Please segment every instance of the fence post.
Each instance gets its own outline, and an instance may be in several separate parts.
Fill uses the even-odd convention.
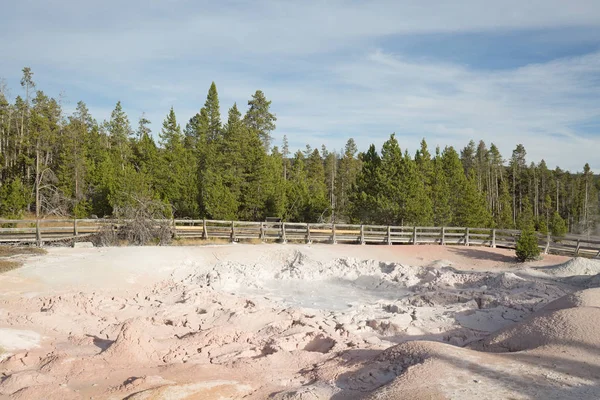
[[[335,224],[332,223],[332,244],[337,244],[336,232],[336,228]]]
[[[547,232],[546,243],[545,249],[544,250],[544,254],[548,254],[550,245],[551,238],[550,236],[550,232]]]
[[[417,227],[415,227],[417,226],[413,227],[413,244],[416,245],[417,243]]]
[[[575,256],[578,256],[579,255],[580,247],[580,239],[578,239],[577,242],[577,244],[575,252]]]
[[[308,222],[306,225],[306,242],[307,244],[311,244],[312,242],[310,231],[310,225]]]
[[[231,241],[234,242],[236,240],[235,233],[234,221],[231,221]]]
[[[265,237],[265,233],[264,222],[261,222],[260,225],[260,232],[259,237],[261,241],[264,241]]]
[[[491,246],[492,248],[496,248],[496,229],[492,229],[492,239]]]
[[[362,223],[360,226],[360,244],[363,245],[365,244],[364,230],[364,226]]]
[[[73,234],[74,236],[78,236],[77,219],[76,217],[73,221]]]
[[[286,244],[287,242],[285,226],[285,222],[282,222],[281,231],[282,238],[281,239],[283,244]]]
[[[173,216],[172,223],[172,230],[173,238],[176,239],[177,239],[178,235],[177,232],[177,228],[175,219]]]
[[[41,247],[42,245],[42,239],[40,227],[39,218],[36,218],[36,243],[37,247]]]
[[[391,227],[389,224],[387,227],[387,244],[390,245],[392,244],[391,237]]]
[[[441,245],[445,245],[446,244],[445,241],[445,227],[442,227],[441,230]]]
[[[469,246],[469,227],[468,227],[466,228],[465,229],[465,246]]]
[[[203,219],[203,231],[202,238],[204,239],[208,239],[208,235],[206,223],[206,219]]]

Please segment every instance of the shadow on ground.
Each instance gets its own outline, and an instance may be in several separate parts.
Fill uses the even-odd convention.
[[[495,261],[501,263],[514,263],[517,261],[515,256],[502,254],[497,253],[472,247],[448,247],[448,251],[466,258],[469,258],[478,260]]]

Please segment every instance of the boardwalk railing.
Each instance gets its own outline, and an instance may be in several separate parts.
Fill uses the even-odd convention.
[[[172,227],[174,238],[225,239],[233,241],[248,240],[276,241],[285,243],[289,241],[309,243],[315,242],[330,243],[384,244],[428,244],[500,247],[513,249],[520,234],[519,230],[455,227],[420,227],[367,225],[302,223],[288,222],[262,222],[176,219],[167,221]],[[78,240],[95,235],[101,230],[108,228],[117,229],[127,221],[103,219],[55,219],[25,220],[0,220],[0,243],[35,243],[37,229],[43,242]],[[600,257],[600,237],[569,235],[559,238],[539,234],[538,239],[539,246],[546,253],[554,253],[595,257]]]

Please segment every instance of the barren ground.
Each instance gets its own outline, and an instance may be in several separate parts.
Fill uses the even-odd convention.
[[[23,255],[24,266],[0,275],[0,398],[94,399],[267,399],[501,399],[600,399],[600,261],[551,256],[534,263],[516,264],[512,251],[477,247],[236,244],[188,247],[130,247],[85,249],[53,248],[45,255]]]

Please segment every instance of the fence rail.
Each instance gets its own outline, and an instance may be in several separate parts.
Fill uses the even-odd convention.
[[[166,221],[171,225],[174,238],[225,239],[233,241],[247,240],[276,241],[285,243],[289,241],[310,243],[314,242],[372,244],[425,244],[479,246],[514,248],[521,231],[503,229],[456,227],[424,227],[307,223],[285,222],[265,222],[175,219]],[[102,229],[107,227],[117,229],[126,221],[103,219],[51,219],[29,220],[0,220],[0,242],[5,244],[36,243],[39,235],[41,242],[79,240],[96,234]],[[559,238],[538,234],[538,244],[545,253],[553,253],[600,258],[600,237],[569,235]]]

